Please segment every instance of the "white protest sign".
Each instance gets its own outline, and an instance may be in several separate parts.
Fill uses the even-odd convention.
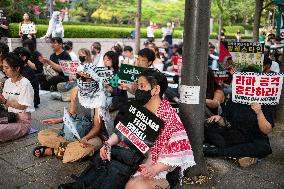
[[[22,24],[21,26],[21,30],[22,34],[36,33],[34,32],[36,32],[35,29],[35,25],[33,24]]]
[[[76,129],[75,124],[74,126],[74,122],[69,114],[69,113],[65,107],[64,108],[64,115],[63,119],[64,125],[65,126],[75,135],[77,139],[80,139],[80,137],[77,130]]]
[[[181,85],[180,88],[180,99],[181,103],[190,104],[199,104],[200,88],[200,86],[191,86]]]
[[[232,98],[233,102],[244,104],[250,104],[253,102],[257,102],[260,104],[270,105],[274,105],[279,104],[283,81],[283,75],[276,73],[256,73],[248,72],[244,73],[238,72],[233,75],[232,90]]]
[[[70,76],[71,74],[71,76],[76,74],[79,66],[80,64],[80,62],[78,61],[70,61],[62,60],[60,61],[59,62],[59,63],[65,76]]]
[[[113,71],[109,69],[106,67],[97,67],[96,72],[99,78],[100,77],[102,79],[104,84],[109,84],[111,79],[113,76]]]

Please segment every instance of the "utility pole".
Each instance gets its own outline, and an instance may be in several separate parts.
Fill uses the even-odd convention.
[[[139,54],[138,53],[140,49],[140,42],[141,32],[140,34],[141,17],[142,1],[143,0],[137,0],[137,11],[135,21],[135,54]]]
[[[48,1],[51,3],[49,4],[50,10],[50,19],[52,16],[54,8],[53,5],[53,0]]]
[[[208,0],[187,0],[185,1],[184,38],[183,65],[181,79],[181,102],[180,109],[181,113],[180,115],[190,140],[197,166],[190,168],[186,171],[186,176],[196,176],[201,174],[206,175],[207,173],[207,169],[203,153],[204,128],[205,112],[205,105],[207,81],[208,44],[209,40],[210,5],[212,1]],[[198,92],[193,92],[193,90],[187,90],[182,87],[191,88],[199,88]],[[200,98],[196,102],[196,96]],[[189,99],[194,99],[195,103]],[[186,97],[189,101],[184,100]]]
[[[220,54],[220,49],[221,37],[221,33],[223,26],[223,8],[224,0],[221,0],[221,2],[220,13],[218,22],[219,22],[218,37],[218,42],[219,48],[218,46],[218,51]]]

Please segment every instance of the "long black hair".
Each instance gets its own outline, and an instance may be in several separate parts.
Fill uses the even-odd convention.
[[[3,61],[5,60],[10,67],[14,70],[17,70],[15,69],[20,68],[19,71],[20,74],[22,74],[23,68],[24,64],[23,66],[23,61],[16,55],[13,53],[7,53],[9,54],[5,54],[3,57]]]
[[[109,51],[105,53],[104,56],[104,57],[106,56],[112,60],[112,66],[114,70],[114,71],[118,71],[119,69],[119,57],[118,53],[111,51]]]

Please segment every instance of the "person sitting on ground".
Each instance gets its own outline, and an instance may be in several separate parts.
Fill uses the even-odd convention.
[[[57,86],[57,92],[53,92],[51,93],[51,97],[55,100],[61,100],[65,102],[70,101],[70,97],[72,89],[77,85],[74,75],[70,75],[69,77],[69,81],[65,82],[58,83]],[[78,52],[80,65],[78,67],[79,71],[83,66],[85,64],[91,64],[92,62],[91,58],[91,54],[89,50],[85,48],[81,48]]]
[[[53,48],[54,52],[50,57],[50,59],[49,59],[45,57],[41,57],[40,60],[43,64],[44,66],[44,70],[46,77],[46,81],[42,87],[45,90],[57,91],[57,84],[61,82],[66,82],[69,80],[68,76],[65,76],[59,63],[60,60],[71,60],[71,58],[69,54],[65,51],[64,50],[62,45],[63,43],[62,38],[56,37],[55,37],[51,39],[51,48]]]
[[[118,42],[116,43],[115,44],[111,49],[112,51],[117,53],[119,56],[119,67],[121,67],[122,62],[123,64],[124,58],[122,55],[123,49],[123,44],[122,44]]]
[[[152,65],[154,65],[152,66],[162,72],[164,67],[163,61],[161,59],[159,53],[159,48],[156,46],[152,47],[147,47],[155,53],[155,60],[154,60]]]
[[[4,83],[7,78],[3,70],[3,62],[2,60],[4,56],[5,55],[9,53],[9,48],[7,44],[0,42],[0,94],[2,94],[3,86],[4,88]]]
[[[77,75],[77,81],[78,87],[72,89],[70,106],[68,113],[77,120],[82,120],[76,124],[80,124],[78,133],[82,133],[81,139],[77,141],[72,134],[70,138],[70,131],[65,131],[66,125],[64,125],[62,129],[51,128],[40,131],[38,135],[38,139],[41,146],[35,147],[33,154],[38,157],[55,155],[63,156],[63,163],[72,162],[76,161],[86,156],[91,154],[102,146],[102,141],[99,136],[104,140],[108,138],[108,133],[103,125],[109,123],[109,115],[106,106],[106,100],[105,91],[102,84],[102,80],[98,80],[98,77],[95,73],[91,64],[85,64],[82,70]],[[63,118],[53,118],[42,120],[42,123],[46,125],[63,123]],[[67,145],[64,154],[60,154],[59,148],[63,144]]]
[[[39,88],[39,84],[37,76],[35,74],[34,70],[30,67],[28,63],[30,58],[30,54],[28,50],[23,47],[16,47],[18,48],[14,49],[13,53],[19,57],[20,58],[21,58],[23,66],[22,65],[21,75],[29,80],[33,88],[34,92],[34,107],[37,108],[40,103]]]
[[[31,114],[34,110],[34,102],[33,104],[34,93],[33,88],[28,79],[22,76],[21,73],[23,65],[21,59],[12,53],[8,53],[2,57],[3,65],[3,70],[8,78],[4,84],[3,92],[0,96],[0,105],[5,107],[0,110],[1,114],[5,111],[7,111],[7,122],[3,124],[0,124],[0,142],[4,142],[16,139],[21,137],[29,133],[31,124]]]
[[[102,47],[100,43],[98,42],[94,42],[91,47],[91,53],[93,56],[93,64],[96,65],[103,65],[98,63],[102,62],[101,63],[103,62],[103,57],[101,53],[101,47]]]
[[[79,61],[78,57],[74,51],[73,50],[73,42],[71,41],[66,41],[68,42],[64,42],[63,45],[64,50],[70,55],[72,61]]]
[[[207,73],[207,79],[206,98],[206,107],[215,115],[220,115],[222,110],[221,108],[221,104],[224,103],[225,99],[225,96],[222,88],[215,80],[214,74],[213,72],[209,70]]]
[[[204,147],[204,156],[215,157],[220,156],[238,158],[238,161],[241,167],[246,167],[256,163],[257,158],[263,158],[272,153],[269,141],[268,134],[271,132],[274,125],[273,114],[275,106],[265,105],[261,105],[256,102],[247,105],[233,102],[229,100],[224,107],[222,116],[218,115],[214,115],[208,119],[209,126],[205,128],[205,139],[210,145]],[[246,68],[242,71],[256,72],[255,68]]]
[[[113,188],[120,189],[145,188],[149,189],[160,188],[169,188],[169,183],[166,179],[166,175],[177,167],[181,167],[180,176],[183,177],[183,171],[195,164],[194,157],[186,131],[179,117],[171,106],[168,101],[162,98],[163,94],[167,87],[167,79],[162,73],[152,69],[145,69],[138,79],[138,89],[135,95],[136,102],[154,114],[164,122],[162,129],[155,141],[145,156],[134,150],[132,146],[128,146],[123,139],[119,138],[120,134],[113,133],[100,150],[100,153],[95,154],[94,159],[89,169],[84,172],[75,183],[62,184],[58,188],[64,189],[99,188]],[[119,142],[123,142],[123,147],[118,146]],[[110,149],[110,160],[109,155],[107,149]],[[178,148],[181,146],[185,148]]]
[[[125,58],[124,59],[123,64],[126,64],[134,66],[136,64],[136,60],[137,58],[133,53],[133,48],[130,46],[126,46],[124,47],[124,51],[123,53]]]

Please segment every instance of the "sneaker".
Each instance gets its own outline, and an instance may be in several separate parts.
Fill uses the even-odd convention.
[[[245,168],[257,163],[257,158],[245,157],[238,159],[238,162],[239,166]]]

